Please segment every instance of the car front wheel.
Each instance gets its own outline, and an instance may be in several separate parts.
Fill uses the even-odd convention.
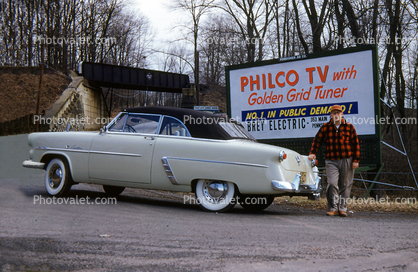
[[[236,202],[236,192],[235,185],[232,183],[224,181],[212,180],[199,180],[196,185],[196,190],[195,192],[198,204],[200,205],[203,210],[209,211],[220,212],[224,212],[230,209],[235,206]]]
[[[69,168],[66,162],[59,158],[53,158],[48,164],[46,169],[45,178],[45,184],[46,190],[49,195],[58,197],[63,195],[67,193],[70,189],[72,185],[72,181],[70,173]]]

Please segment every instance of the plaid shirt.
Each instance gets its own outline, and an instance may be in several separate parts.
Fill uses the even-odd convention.
[[[338,130],[333,121],[332,118],[329,122],[324,124],[320,129],[316,135],[313,141],[311,149],[310,154],[316,154],[320,148],[321,144],[325,142],[326,146],[326,159],[331,160],[338,160],[353,157],[353,162],[359,162],[360,158],[360,149],[358,137],[355,129],[353,125],[347,122],[343,119],[341,124]]]

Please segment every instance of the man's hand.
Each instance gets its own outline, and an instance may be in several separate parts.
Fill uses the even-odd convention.
[[[353,162],[352,164],[352,168],[353,170],[358,168],[359,167],[359,163],[357,162]]]
[[[308,157],[309,160],[312,161],[316,159],[316,155],[314,154],[310,154]]]

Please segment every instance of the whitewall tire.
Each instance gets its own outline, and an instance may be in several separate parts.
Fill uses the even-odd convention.
[[[224,181],[212,180],[199,180],[196,185],[195,195],[196,194],[197,201],[203,210],[217,212],[224,212],[230,209],[235,206],[236,202],[236,193],[237,191],[234,184],[229,182]]]
[[[72,185],[72,181],[68,165],[66,162],[59,158],[53,158],[48,164],[45,175],[45,187],[48,194],[52,196],[61,196],[67,193],[70,189]]]

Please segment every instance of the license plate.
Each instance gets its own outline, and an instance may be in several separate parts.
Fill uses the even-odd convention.
[[[307,173],[305,172],[301,172],[300,182],[301,184],[306,182],[307,177]]]

